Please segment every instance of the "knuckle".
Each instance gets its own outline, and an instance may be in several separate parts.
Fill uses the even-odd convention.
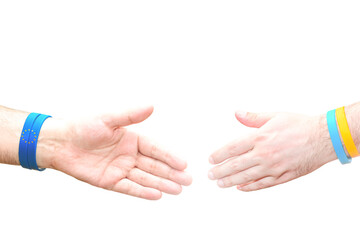
[[[232,179],[230,178],[225,178],[223,179],[222,179],[224,186],[224,187],[228,187],[234,185],[234,183]]]
[[[131,189],[130,184],[128,183],[124,183],[122,188],[122,192],[125,194],[129,194],[129,193]]]
[[[240,168],[241,163],[239,161],[233,160],[230,164],[230,168],[236,170]]]
[[[171,154],[167,152],[166,152],[162,154],[164,155],[163,156],[166,162],[166,163],[170,164],[168,163],[172,164],[170,163],[174,163],[177,161],[173,158],[172,154]]]
[[[266,187],[266,186],[265,182],[261,181],[260,181],[256,183],[255,186],[256,189],[262,189]]]
[[[146,183],[146,179],[145,175],[142,175],[142,174],[138,176],[140,182],[142,183]]]
[[[268,141],[270,137],[269,134],[269,133],[262,131],[258,131],[258,132],[254,138],[254,141],[256,145],[263,143]]]
[[[149,172],[152,173],[156,172],[157,168],[156,162],[154,161],[152,161],[149,166]]]
[[[244,172],[242,175],[242,182],[248,182],[253,180],[253,177],[251,173]]]
[[[237,145],[235,144],[231,144],[233,145],[228,146],[227,151],[230,156],[235,156],[237,153]]]
[[[158,151],[158,147],[156,145],[152,145],[150,150],[150,154],[151,156],[155,156]]]
[[[140,189],[132,189],[132,190],[130,189],[128,193],[129,195],[133,195],[140,198],[146,198],[145,193]]]
[[[154,184],[154,188],[157,189],[162,189],[162,186],[164,186],[164,184],[163,180],[157,180],[159,181],[155,181]]]
[[[273,176],[277,177],[281,176],[284,172],[284,168],[281,166],[275,166],[271,168],[271,173],[269,173]]]
[[[253,142],[254,140],[255,145],[259,145],[259,143],[260,143],[264,140],[264,136],[263,135],[259,130],[256,135],[253,137]]]
[[[166,171],[165,176],[167,179],[175,179],[175,177],[176,173],[174,169],[168,169],[170,170]]]
[[[274,149],[267,147],[268,148],[263,148],[262,151],[259,152],[259,156],[264,159],[269,159],[267,160],[271,162],[271,160],[276,159],[276,155],[275,157],[276,151]]]
[[[285,170],[286,172],[287,167],[285,163],[283,162],[270,162],[264,166],[268,169],[268,173],[272,176],[279,176],[284,173]]]

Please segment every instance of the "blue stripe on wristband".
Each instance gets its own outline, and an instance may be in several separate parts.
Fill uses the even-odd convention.
[[[43,168],[39,169],[36,160],[36,152],[38,137],[40,133],[41,128],[45,120],[52,116],[41,114],[35,121],[31,130],[31,131],[28,142],[28,147],[27,151],[29,165],[30,169],[33,169],[41,171],[46,170]]]
[[[341,140],[338,130],[336,119],[336,116],[335,111],[337,110],[332,110],[327,112],[327,120],[328,128],[331,140],[336,154],[341,163],[344,164],[351,163],[352,159],[352,158],[347,156],[346,154],[343,146]]]
[[[27,154],[29,138],[31,130],[35,121],[38,117],[41,114],[37,113],[30,113],[27,118],[24,124],[23,129],[21,133],[19,147],[19,159],[20,165],[24,168],[30,168],[28,161],[28,154]]]

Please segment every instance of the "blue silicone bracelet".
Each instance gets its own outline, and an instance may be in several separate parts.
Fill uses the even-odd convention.
[[[31,130],[28,142],[28,160],[30,169],[38,170],[41,171],[46,170],[43,168],[39,169],[36,160],[36,152],[38,137],[40,133],[41,128],[45,120],[52,116],[40,114],[38,117],[35,121]]]
[[[344,164],[351,163],[352,159],[352,158],[347,156],[346,154],[343,146],[341,140],[338,130],[336,119],[335,110],[332,110],[327,113],[327,120],[328,128],[331,140],[336,154],[341,163]]]
[[[35,113],[30,113],[27,118],[24,124],[23,129],[21,133],[20,141],[19,146],[19,159],[20,165],[24,168],[30,168],[28,161],[28,156],[27,151],[28,147],[28,143],[31,130],[35,121],[38,117],[41,114]]]

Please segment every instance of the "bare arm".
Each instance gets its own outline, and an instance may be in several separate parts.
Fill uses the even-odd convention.
[[[269,187],[289,181],[309,173],[329,162],[337,159],[330,137],[327,125],[326,114],[313,117],[298,114],[278,113],[263,113],[259,114],[251,113],[237,113],[236,116],[239,122],[249,127],[257,128],[256,132],[230,143],[213,153],[210,157],[209,161],[213,164],[219,164],[209,171],[209,179],[218,180],[219,187],[229,187],[237,185],[240,190],[247,191],[251,191]],[[345,110],[350,130],[357,148],[360,149],[360,103],[356,103],[345,108]]]
[[[140,123],[152,115],[153,107],[147,107],[121,113],[102,115],[90,119],[67,121],[51,118],[45,121],[39,135],[36,154],[37,163],[40,168],[50,168],[61,171],[78,179],[98,187],[146,199],[159,199],[162,192],[173,194],[180,194],[183,185],[189,185],[193,179],[184,171],[187,163],[158,146],[148,139],[126,129],[127,125]],[[6,108],[0,106],[0,126],[2,134],[0,134],[0,163],[19,165],[18,155],[20,134],[25,121],[29,113]]]
[[[28,113],[11,109],[1,106],[0,107],[0,143],[1,141],[0,148],[0,163],[19,165],[19,161],[18,154],[20,134],[22,130],[23,125],[28,114]]]

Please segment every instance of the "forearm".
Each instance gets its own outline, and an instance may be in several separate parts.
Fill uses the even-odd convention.
[[[0,106],[0,143],[1,141],[0,148],[0,163],[19,165],[19,159],[18,155],[20,135],[25,121],[29,113],[21,111],[15,110]]]
[[[0,128],[1,132],[0,137],[0,163],[20,165],[18,151],[19,153],[19,143],[23,126],[29,113],[0,106]],[[59,131],[59,120],[49,118],[44,123],[39,135],[37,146],[36,155],[37,164],[41,168],[48,168],[52,167],[52,162],[56,151],[55,150],[59,144],[61,137],[61,131]]]

